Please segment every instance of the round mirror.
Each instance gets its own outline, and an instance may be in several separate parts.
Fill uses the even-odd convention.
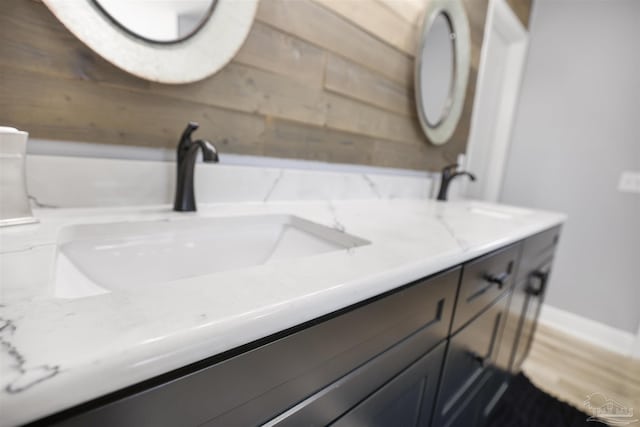
[[[454,55],[453,31],[448,18],[444,13],[439,13],[434,20],[425,40],[421,55],[423,63],[421,71],[421,97],[427,122],[432,126],[437,125],[447,114],[450,106],[455,64]]]
[[[434,0],[428,3],[422,30],[422,34],[416,55],[415,86],[416,102],[421,125],[430,142],[437,145],[446,143],[453,135],[463,110],[470,64],[470,39],[469,28],[464,7],[460,0]]]
[[[100,10],[116,24],[129,33],[146,41],[158,43],[175,43],[186,39],[196,33],[199,28],[207,21],[215,6],[215,0],[93,0]]]
[[[42,0],[57,18],[78,38],[102,57],[124,70],[139,77],[152,81],[175,84],[194,82],[210,76],[226,65],[235,55],[248,35],[256,13],[258,0]]]

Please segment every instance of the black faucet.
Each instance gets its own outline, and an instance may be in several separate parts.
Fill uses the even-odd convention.
[[[211,162],[215,163],[219,162],[217,150],[211,142],[204,140],[200,140],[192,141],[191,134],[200,126],[194,122],[190,122],[187,126],[182,135],[177,148],[177,177],[174,207],[175,211],[191,212],[196,211],[196,206],[194,190],[194,169],[197,156],[199,149],[202,149],[204,162]]]
[[[456,177],[466,175],[473,181],[477,180],[474,175],[468,172],[464,171],[455,171],[458,167],[457,163],[445,167],[442,169],[440,187],[437,198],[437,200],[443,201],[447,201],[447,194],[449,186],[452,180]]]

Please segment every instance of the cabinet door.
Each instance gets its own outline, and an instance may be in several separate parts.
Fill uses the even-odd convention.
[[[523,286],[518,290],[524,301],[521,318],[516,341],[511,369],[514,373],[519,371],[523,362],[528,354],[535,331],[540,311],[551,269],[551,261],[545,265],[537,269],[530,273],[527,279],[523,282]]]
[[[451,338],[444,366],[441,384],[439,389],[433,425],[439,427],[464,424],[460,419],[460,412],[465,411],[473,394],[481,382],[486,380],[485,374],[487,367],[493,363],[498,345],[499,345],[503,314],[506,306],[508,295],[502,297],[459,332]],[[475,414],[475,410],[470,410],[469,414]]]
[[[410,391],[416,391],[418,396],[424,395],[424,407],[430,412],[424,416],[430,417],[434,394],[439,375],[446,342],[443,342],[425,356],[425,341],[428,337],[427,330],[422,330],[335,382],[291,408],[264,425],[271,427],[323,426],[328,425],[365,399],[374,391],[383,388],[375,394],[389,396],[396,392],[382,390],[390,388],[397,391],[403,391],[402,396],[392,407],[402,411],[409,410],[406,406],[414,396]],[[405,382],[395,379],[401,377],[409,380],[409,375],[413,375],[412,383],[408,384],[405,391]],[[379,397],[375,399],[379,407],[384,399]],[[376,425],[393,425],[381,423]],[[392,388],[391,383],[397,384]]]
[[[504,371],[496,369],[489,368],[486,373],[487,379],[481,386],[476,394],[475,403],[475,414],[473,418],[473,424],[467,424],[467,427],[472,425],[483,426],[487,424],[489,416],[508,388],[508,382],[509,378]]]
[[[506,390],[508,385],[507,378],[504,371],[488,366],[467,394],[464,399],[460,399],[451,413],[444,423],[448,427],[480,427],[485,426],[492,411]],[[435,420],[432,427],[442,427]]]
[[[516,284],[513,291],[509,297],[509,301],[504,314],[504,324],[502,332],[500,344],[494,365],[503,370],[509,372],[511,369],[513,359],[522,316],[525,309],[526,299],[526,294],[524,290],[526,286],[526,282],[521,282]]]
[[[455,268],[313,321],[271,338],[263,340],[261,344],[227,356],[218,356],[168,374],[157,381],[153,380],[140,391],[122,397],[123,393],[106,403],[96,402],[81,412],[72,410],[72,416],[53,416],[61,419],[58,426],[117,426],[156,427],[182,425],[233,426],[258,425],[266,422],[389,350],[409,337],[418,336],[419,349],[408,363],[415,360],[446,338],[449,330],[457,286],[459,282],[460,268]],[[352,401],[340,399],[331,420],[348,410],[382,384],[373,384],[364,395]]]
[[[518,372],[530,345],[549,274],[550,267],[559,238],[561,227],[555,227],[528,238],[523,242],[520,260],[517,268],[516,283],[505,316],[501,345],[496,360],[496,365],[502,369],[513,372]]]
[[[418,426],[426,427],[430,425],[432,410],[434,403],[436,390],[446,344],[444,342],[435,349],[414,363],[331,425],[337,427],[392,427],[401,426],[405,427]]]
[[[446,420],[442,421],[434,420],[433,427],[440,427],[444,426],[449,427],[477,427],[481,425],[477,424],[479,408],[478,392],[483,384],[484,376],[474,386],[466,396],[465,394],[465,399],[463,399],[457,403],[455,408],[450,412]],[[444,422],[444,424],[437,424],[440,422]]]

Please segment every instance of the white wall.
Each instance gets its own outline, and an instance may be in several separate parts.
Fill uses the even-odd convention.
[[[528,32],[505,0],[490,0],[478,77],[478,88],[475,99],[468,145],[466,168],[474,173],[478,179],[474,181],[466,181],[466,197],[491,201],[498,201],[502,185],[511,133],[526,57],[528,38]]]
[[[640,0],[536,0],[532,20],[528,63],[526,67],[514,128],[501,200],[508,203],[567,212],[569,216],[562,238],[546,302],[550,305],[634,334],[638,331],[640,320],[640,194],[618,192],[616,188],[622,170],[640,170]]]

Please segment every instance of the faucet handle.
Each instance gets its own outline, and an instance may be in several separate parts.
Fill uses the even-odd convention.
[[[177,148],[177,158],[178,162],[182,161],[187,151],[192,144],[193,143],[191,137],[192,133],[199,128],[199,124],[195,122],[189,122],[186,127],[181,136]]]
[[[191,142],[191,134],[196,130],[199,128],[199,124],[196,122],[189,122],[184,130],[180,139],[180,143],[182,144],[182,142],[187,141]]]

